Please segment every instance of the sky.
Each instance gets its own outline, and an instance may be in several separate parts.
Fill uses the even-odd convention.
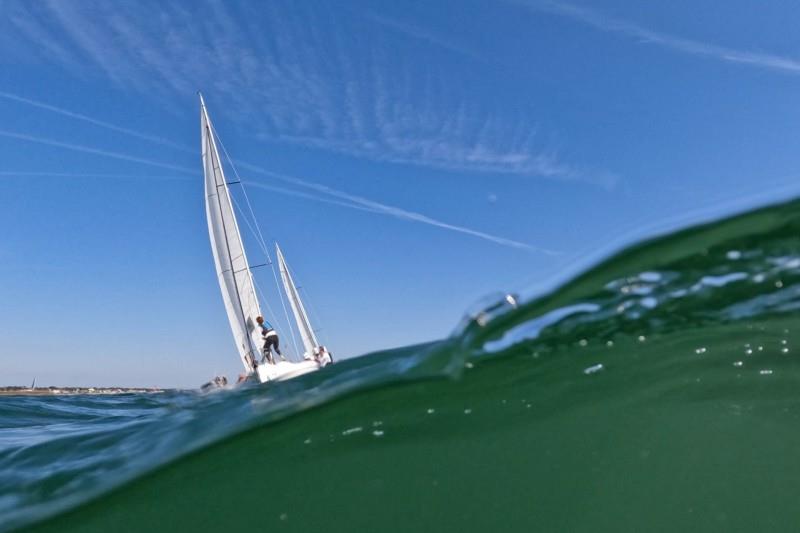
[[[230,157],[225,171],[243,182],[240,201],[248,201],[267,242],[279,242],[300,286],[322,341],[341,359],[448,336],[466,311],[489,295],[509,291],[535,295],[637,239],[798,194],[800,105],[800,8],[794,2],[690,1],[675,2],[510,0],[445,2],[189,1],[0,0],[0,302],[0,384],[131,386],[196,387],[219,373],[233,377],[241,371],[214,272],[203,203],[198,91],[202,91],[218,136]],[[295,350],[270,267],[253,271],[287,350]],[[242,227],[251,265],[269,261],[244,223]]]

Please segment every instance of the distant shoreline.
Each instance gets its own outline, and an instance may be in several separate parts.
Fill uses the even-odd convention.
[[[104,395],[134,393],[161,393],[167,389],[155,388],[148,388],[138,387],[134,388],[120,387],[39,387],[35,388],[12,386],[10,387],[0,387],[0,396],[40,396],[63,395]]]

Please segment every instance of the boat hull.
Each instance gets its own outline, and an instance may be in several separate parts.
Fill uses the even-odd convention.
[[[311,360],[308,360],[296,363],[285,361],[280,361],[273,364],[268,363],[259,365],[256,370],[256,374],[260,382],[264,383],[272,381],[281,381],[289,379],[318,370],[322,367],[317,361]]]

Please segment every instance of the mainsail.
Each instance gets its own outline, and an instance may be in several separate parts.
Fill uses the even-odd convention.
[[[262,337],[254,319],[261,314],[252,276],[237,223],[229,190],[223,171],[210,120],[202,96],[200,96],[201,110],[201,122],[202,156],[205,180],[206,213],[212,250],[223,299],[234,338],[242,361],[247,371],[252,372],[255,368],[255,359]]]
[[[294,315],[306,354],[308,356],[313,356],[314,351],[319,345],[298,292],[286,263],[280,247],[276,244],[276,251],[280,273],[284,285],[285,291]]]

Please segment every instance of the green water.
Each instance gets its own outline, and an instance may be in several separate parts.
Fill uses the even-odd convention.
[[[28,529],[32,531],[488,531],[795,531],[800,523],[800,400],[800,329],[797,325],[800,296],[800,204],[789,202],[647,242],[630,248],[549,293],[518,306],[502,302],[468,318],[454,337],[437,345],[409,348],[342,363],[284,388],[236,391],[209,398],[185,399],[168,413],[194,413],[192,430],[176,438],[178,418],[154,417],[148,433],[135,432],[114,442],[117,458],[125,442],[152,447],[166,439],[179,443],[189,455],[145,462],[122,481],[57,510],[61,513]],[[39,490],[51,482],[70,498],[63,480],[44,477],[30,485]],[[58,447],[39,454],[40,464],[59,461]],[[226,412],[232,422],[217,422]]]

